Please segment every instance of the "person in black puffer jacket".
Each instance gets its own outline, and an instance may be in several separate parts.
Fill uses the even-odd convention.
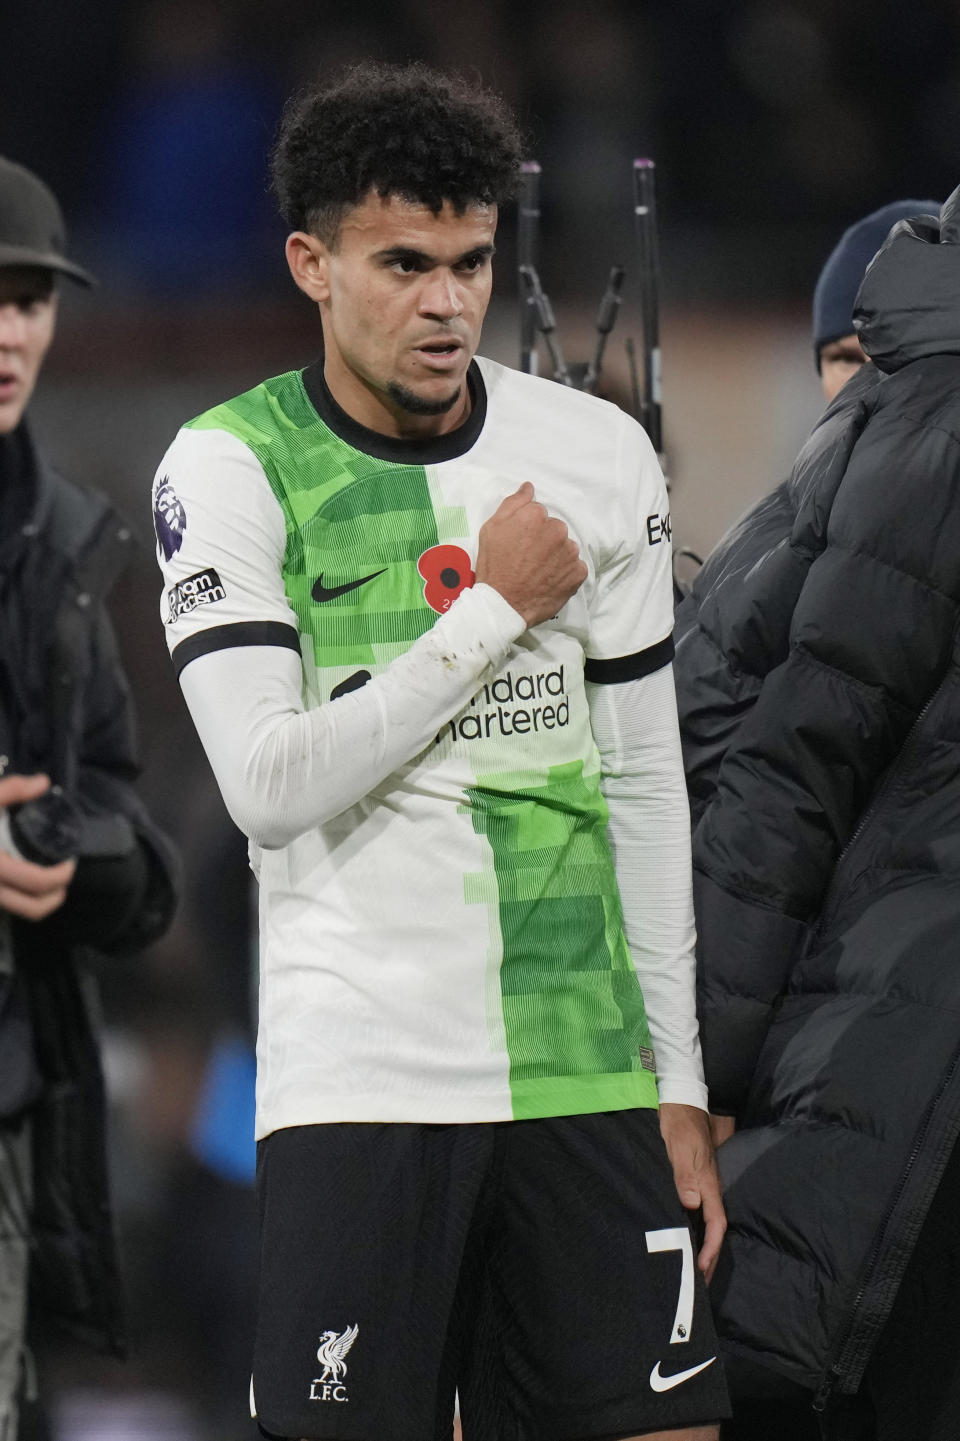
[[[899,222],[866,272],[853,313],[856,332],[870,359],[834,399],[801,452],[789,482],[729,539],[698,583],[677,652],[678,687],[695,815],[694,852],[704,1057],[713,1110],[736,1118],[736,1132],[719,1153],[730,1229],[711,1293],[740,1389],[813,1401],[828,1434],[849,1441],[940,1441],[956,1435],[960,1401],[960,1245],[951,1218],[960,1194],[960,966],[955,962],[960,906],[960,189],[933,215]]]
[[[756,698],[763,677],[746,667],[727,664],[724,637],[728,612],[743,627],[744,615],[730,605],[735,592],[718,586],[725,572],[744,572],[792,530],[793,510],[789,480],[785,480],[748,511],[711,553],[676,609],[674,639],[677,649],[684,642],[675,671],[688,792],[694,824],[714,794],[719,764],[740,719]],[[939,200],[902,200],[887,204],[847,228],[825,262],[816,282],[812,310],[813,355],[825,402],[829,404],[844,385],[868,359],[853,328],[853,308],[865,270],[897,221],[923,214],[939,214]],[[763,604],[762,588],[757,591],[759,605]]]

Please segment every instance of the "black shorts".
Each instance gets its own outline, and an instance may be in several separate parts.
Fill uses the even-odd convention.
[[[258,1186],[261,1221],[260,1302],[253,1382],[259,1425],[268,1437],[370,1441],[450,1441],[455,1391],[459,1391],[464,1441],[569,1441],[707,1424],[729,1414],[712,1319],[685,1216],[675,1191],[655,1111],[634,1111],[486,1124],[333,1124],[280,1129],[258,1145]]]

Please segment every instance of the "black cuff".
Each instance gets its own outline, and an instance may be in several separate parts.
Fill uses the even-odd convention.
[[[172,651],[172,658],[178,678],[187,664],[205,654],[228,648],[252,646],[277,646],[294,650],[299,656],[301,652],[299,634],[293,626],[273,621],[252,621],[232,623],[208,628],[181,641]]]

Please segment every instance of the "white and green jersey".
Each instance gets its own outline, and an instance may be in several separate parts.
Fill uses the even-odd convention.
[[[261,889],[261,1002],[258,1047],[258,1135],[283,1126],[329,1121],[489,1121],[657,1105],[655,1065],[640,983],[627,945],[584,682],[628,682],[670,663],[672,618],[669,527],[662,477],[644,432],[622,412],[597,400],[480,359],[471,367],[472,413],[460,429],[426,441],[394,441],[358,426],[333,402],[318,366],[278,377],[194,420],[179,433],[157,473],[153,502],[165,585],[161,610],[177,669],[225,649],[274,646],[299,655],[302,710],[342,707],[435,628],[438,637],[489,588],[471,592],[478,532],[502,500],[528,480],[549,512],[565,521],[589,569],[586,582],[553,620],[526,631],[515,624],[491,664],[479,661],[472,698],[441,718],[410,759],[377,780],[351,804],[272,849],[250,845]]]

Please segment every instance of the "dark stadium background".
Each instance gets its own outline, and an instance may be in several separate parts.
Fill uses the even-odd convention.
[[[254,1434],[245,1413],[254,1234],[242,1079],[252,1022],[253,904],[242,842],[226,819],[170,675],[159,616],[148,501],[152,473],[180,422],[218,400],[312,357],[319,332],[309,307],[288,281],[264,172],[282,98],[306,79],[355,58],[420,59],[477,71],[516,104],[543,172],[542,278],[555,306],[569,359],[587,358],[594,310],[612,262],[628,266],[627,303],[610,348],[609,391],[626,395],[623,338],[637,327],[629,280],[635,259],[629,172],[635,155],[657,160],[662,265],[665,433],[678,543],[703,551],[752,498],[780,479],[819,408],[808,334],[808,301],[818,269],[844,225],[902,195],[945,196],[960,180],[960,6],[948,0],[900,5],[887,0],[479,0],[464,6],[430,0],[158,0],[35,0],[2,8],[0,152],[34,167],[55,188],[69,217],[75,256],[101,277],[99,291],[65,296],[59,335],[32,412],[49,453],[70,476],[109,492],[142,537],[139,558],[116,590],[115,614],[142,721],[146,797],[183,850],[187,896],[174,932],[147,956],[104,977],[114,1121],[114,1164],[130,1288],[135,1354],[126,1366],[92,1360],[58,1338],[39,1338],[50,1406],[27,1430],[66,1441],[230,1441]],[[513,214],[503,219],[497,289],[483,349],[512,364],[518,355]],[[232,1131],[212,1105],[214,1082],[236,1103]]]

